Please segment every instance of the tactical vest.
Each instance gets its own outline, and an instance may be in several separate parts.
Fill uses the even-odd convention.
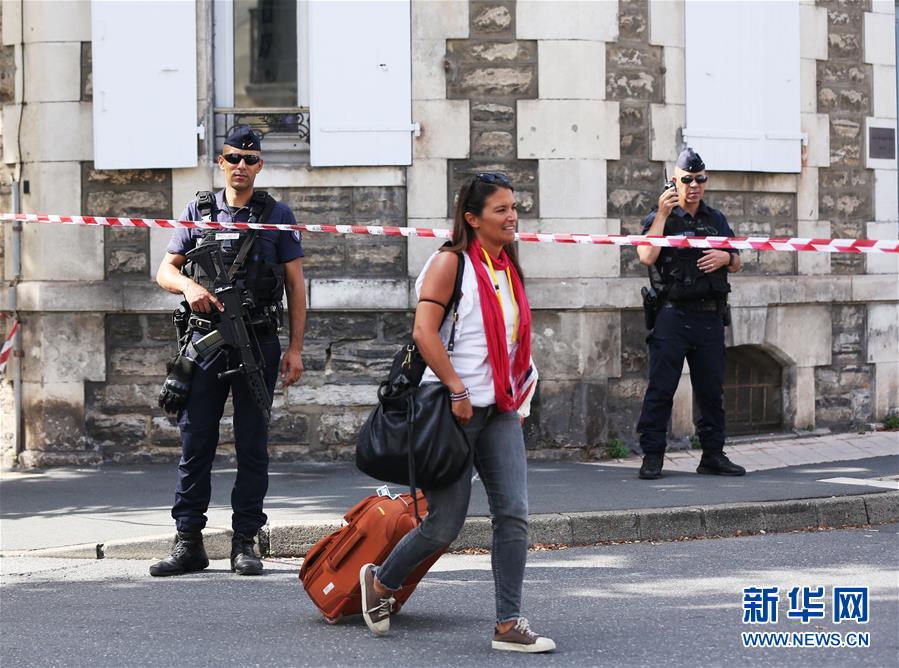
[[[703,254],[703,249],[693,248],[663,248],[655,264],[649,267],[650,282],[663,301],[680,302],[693,302],[706,299],[714,299],[723,305],[726,301],[730,288],[727,277],[727,268],[723,267],[711,273],[703,272],[696,264]],[[689,219],[673,214],[667,220],[664,229],[665,236],[720,236],[721,232],[707,216],[716,216],[717,212],[703,213],[699,218]]]
[[[230,270],[238,256],[245,241],[252,235],[251,246],[243,264],[233,277],[234,285],[240,285],[252,295],[256,308],[264,312],[274,305],[281,305],[284,289],[284,265],[266,262],[262,256],[256,230],[212,230],[206,230],[196,246],[212,243],[219,243],[225,267]],[[251,212],[247,223],[264,223],[268,219],[276,201],[264,191],[255,191],[249,205]],[[212,192],[197,192],[197,199],[199,211],[204,221],[215,221],[218,212]],[[184,264],[183,273],[208,290],[213,291],[213,277],[207,275],[199,264],[188,262]]]

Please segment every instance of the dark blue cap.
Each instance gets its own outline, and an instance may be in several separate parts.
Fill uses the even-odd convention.
[[[224,143],[231,146],[239,149],[261,151],[261,146],[262,134],[256,130],[247,125],[242,125],[233,129],[226,139]]]
[[[677,161],[676,166],[685,171],[693,173],[700,172],[706,169],[706,167],[701,157],[693,149],[688,147],[683,150],[679,155]]]

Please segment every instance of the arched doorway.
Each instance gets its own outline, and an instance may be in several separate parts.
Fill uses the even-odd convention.
[[[732,435],[763,433],[782,430],[784,421],[783,408],[783,374],[781,364],[757,346],[744,345],[726,349],[724,396],[727,434]]]

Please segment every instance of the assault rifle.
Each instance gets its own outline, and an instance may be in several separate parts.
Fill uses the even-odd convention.
[[[241,360],[237,367],[218,374],[218,378],[222,379],[239,374],[244,375],[254,400],[268,421],[271,415],[271,399],[266,386],[263,372],[264,362],[258,342],[250,327],[250,312],[254,305],[252,297],[248,292],[232,284],[232,278],[224,264],[220,244],[211,243],[200,245],[187,253],[186,258],[198,264],[208,276],[214,276],[213,293],[224,307],[224,313],[213,308],[212,315],[213,330],[195,342],[193,346],[200,357],[207,358],[225,345],[238,351]]]

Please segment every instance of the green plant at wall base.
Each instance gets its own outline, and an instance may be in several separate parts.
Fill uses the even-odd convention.
[[[607,456],[613,459],[618,459],[626,457],[630,454],[630,448],[620,439],[612,439],[607,442],[605,450]]]
[[[696,450],[701,449],[701,443],[699,437],[695,434],[690,436],[690,444],[692,449]]]
[[[899,429],[899,413],[891,413],[885,417],[883,423],[884,429],[889,430],[894,430]]]

